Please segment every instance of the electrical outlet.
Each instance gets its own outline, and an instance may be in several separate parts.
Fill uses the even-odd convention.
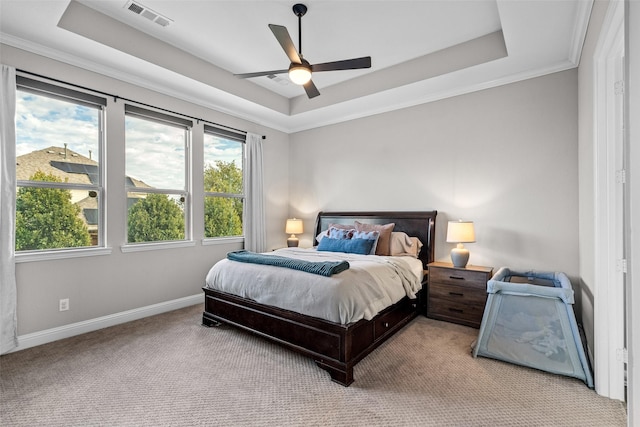
[[[69,299],[67,298],[65,299],[60,299],[59,302],[59,311],[68,311],[69,309]]]

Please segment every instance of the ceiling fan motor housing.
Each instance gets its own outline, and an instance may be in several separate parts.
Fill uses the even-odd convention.
[[[293,9],[294,14],[299,17],[301,17],[305,15],[307,11],[307,7],[303,4],[295,4],[292,9]]]

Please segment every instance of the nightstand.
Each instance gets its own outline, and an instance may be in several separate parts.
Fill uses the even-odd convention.
[[[487,281],[493,276],[493,267],[487,267],[468,265],[464,268],[455,268],[451,263],[435,262],[429,264],[427,295],[427,317],[479,328],[481,323],[487,297],[486,289]]]

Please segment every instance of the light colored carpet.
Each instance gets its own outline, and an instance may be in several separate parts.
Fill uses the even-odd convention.
[[[354,372],[355,381],[348,389],[336,384],[311,360],[257,337],[230,327],[208,328],[201,326],[202,306],[198,305],[14,353],[0,357],[0,425],[6,426],[437,426],[626,426],[626,413],[623,403],[599,396],[580,381],[484,358],[473,359],[470,354],[470,345],[478,333],[475,329],[419,317],[357,365]]]

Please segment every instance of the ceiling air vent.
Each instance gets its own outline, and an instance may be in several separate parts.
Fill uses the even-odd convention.
[[[136,14],[144,17],[151,21],[156,23],[161,26],[164,27],[168,26],[173,21],[167,17],[163,16],[156,12],[136,1],[131,0],[125,4],[125,8],[132,12]]]
[[[276,75],[272,74],[266,76],[273,81],[278,83],[282,85],[287,85],[289,84],[289,80],[287,77],[286,79]]]

